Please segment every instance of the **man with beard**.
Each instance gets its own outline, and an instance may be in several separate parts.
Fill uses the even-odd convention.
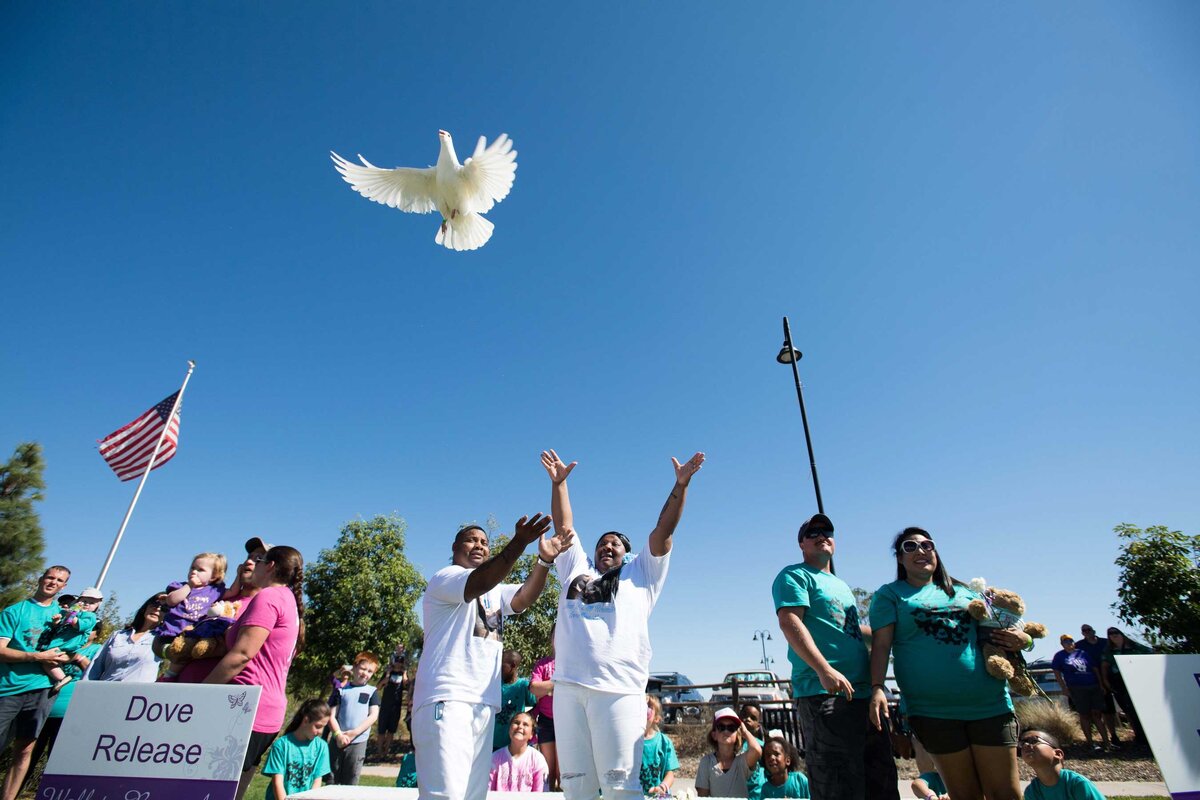
[[[578,541],[559,557],[556,569],[565,589],[560,598],[555,647],[557,661],[554,679],[554,718],[563,792],[568,800],[593,800],[602,790],[605,800],[638,800],[644,796],[639,776],[646,721],[645,691],[652,652],[648,635],[648,620],[665,582],[674,532],[680,520],[690,480],[704,462],[704,453],[696,453],[685,465],[672,458],[676,481],[649,537],[648,548],[632,558],[630,539],[615,530],[602,535],[596,545],[592,567]],[[565,465],[552,449],[541,454],[541,461],[552,482],[552,515],[557,533],[573,534],[573,518],[565,480],[576,464]]]

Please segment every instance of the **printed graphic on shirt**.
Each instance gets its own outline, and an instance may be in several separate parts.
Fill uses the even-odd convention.
[[[473,631],[473,636],[502,642],[503,615],[500,608],[492,609],[485,596],[480,596],[476,602],[477,615]]]
[[[286,769],[285,780],[285,786],[311,786],[317,776],[313,775],[317,765],[315,757],[312,761],[305,761],[302,756],[300,759],[294,758],[289,758]]]
[[[622,567],[617,567],[593,579],[589,579],[587,575],[580,575],[573,580],[568,588],[567,599],[577,599],[587,606],[598,603],[612,603],[618,590]]]
[[[923,608],[917,608],[912,611],[913,620],[919,630],[942,644],[959,645],[967,643],[970,631],[971,615],[964,609],[935,610]]]
[[[857,607],[853,605],[846,607],[836,597],[830,597],[828,603],[831,619],[838,625],[845,634],[859,641],[863,641]]]

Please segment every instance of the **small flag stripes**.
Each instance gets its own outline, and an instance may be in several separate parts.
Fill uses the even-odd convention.
[[[100,440],[99,449],[101,455],[120,480],[127,481],[140,476],[144,472],[178,396],[176,392],[159,403],[130,423]],[[154,464],[155,470],[175,456],[178,443],[180,416],[177,412],[167,427],[167,433]]]

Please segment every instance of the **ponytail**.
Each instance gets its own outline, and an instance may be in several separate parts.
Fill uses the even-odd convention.
[[[273,547],[265,554],[264,559],[275,564],[275,580],[291,589],[295,597],[299,623],[295,653],[299,653],[304,648],[305,638],[304,605],[303,599],[304,567],[303,556],[293,547],[280,545]]]
[[[308,700],[301,704],[284,732],[285,734],[295,732],[305,720],[311,720],[330,716],[332,712],[330,706],[323,700],[318,698]]]

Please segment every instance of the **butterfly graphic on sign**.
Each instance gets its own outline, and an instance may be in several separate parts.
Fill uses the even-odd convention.
[[[228,695],[229,708],[232,710],[244,704],[248,693],[244,691],[237,695]]]

